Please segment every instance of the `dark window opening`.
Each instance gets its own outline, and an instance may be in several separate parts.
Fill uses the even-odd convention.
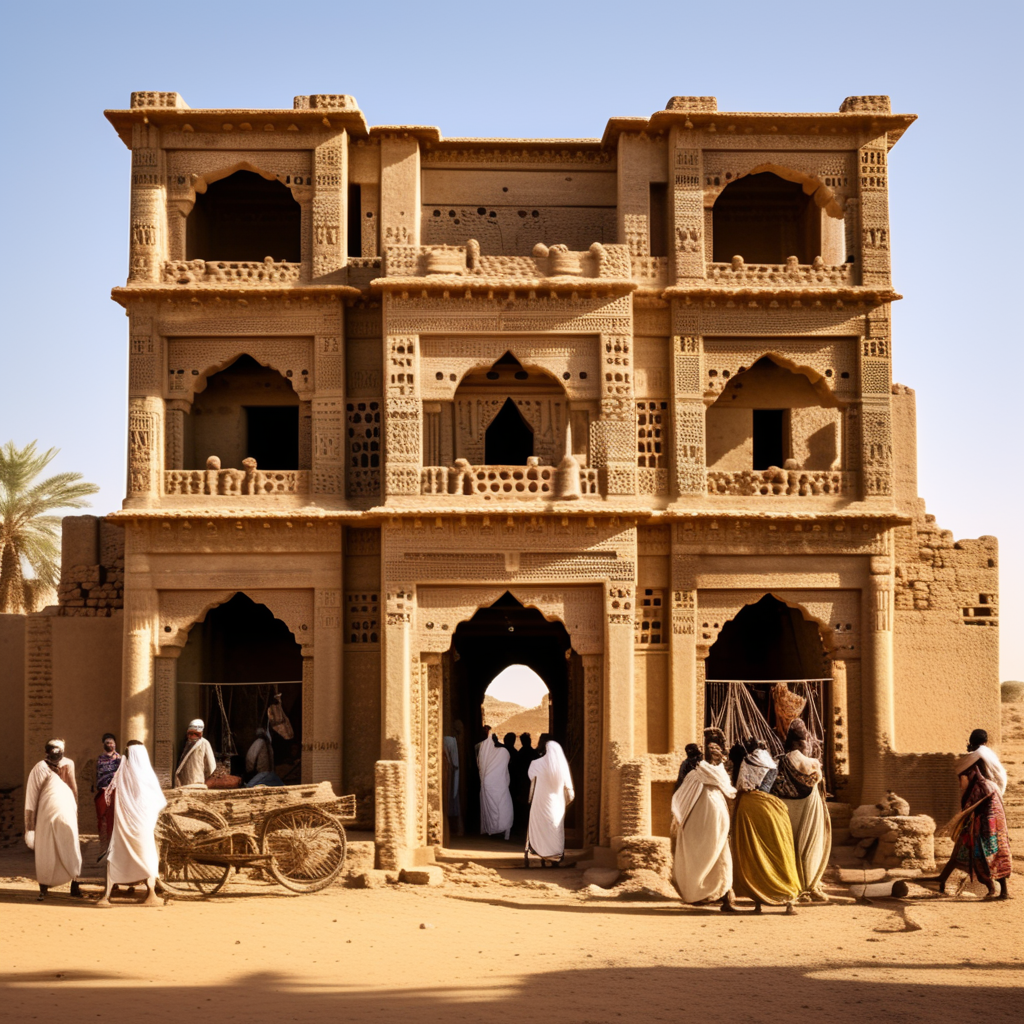
[[[800,184],[787,181],[769,171],[739,178],[724,189],[713,206],[713,261],[721,263],[730,262],[734,256],[741,256],[745,262],[759,264],[784,264],[789,256],[795,256],[801,264],[810,264],[821,251],[821,213],[811,196],[805,194]]]
[[[256,460],[258,468],[270,470],[298,470],[299,453],[298,444],[299,408],[294,406],[245,406],[248,456]]]
[[[767,409],[753,409],[753,470],[763,470],[773,466],[782,467],[785,460],[784,416],[785,410]]]
[[[352,257],[360,257],[362,253],[361,228],[361,186],[357,184],[350,184],[348,191],[347,247],[347,256]]]
[[[495,418],[487,429],[485,436],[485,465],[524,465],[534,452],[534,441],[533,432],[525,420],[514,402],[508,398]]]
[[[649,188],[649,234],[650,256],[655,257],[664,257],[668,255],[668,192],[666,183],[659,183],[651,182]]]
[[[186,222],[186,258],[212,261],[259,262],[270,256],[273,260],[299,263],[301,259],[301,209],[286,186],[277,181],[268,181],[258,174],[247,171],[239,171],[210,184],[205,193],[197,193],[195,204]]]

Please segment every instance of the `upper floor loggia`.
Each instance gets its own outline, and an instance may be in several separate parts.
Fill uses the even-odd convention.
[[[675,97],[649,118],[611,118],[601,139],[544,140],[445,139],[437,128],[417,126],[368,127],[352,96],[300,95],[291,110],[192,110],[174,93],[134,93],[130,109],[106,112],[133,155],[129,287],[136,289],[359,288],[390,278],[450,276],[499,283],[614,276],[637,287],[712,292],[757,291],[855,293],[889,289],[887,185],[887,154],[915,117],[891,113],[888,97],[849,97],[837,113],[734,113],[718,111],[713,97]]]

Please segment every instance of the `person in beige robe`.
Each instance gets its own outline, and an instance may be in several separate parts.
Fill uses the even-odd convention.
[[[204,722],[200,719],[194,719],[189,724],[187,731],[187,741],[175,773],[174,783],[176,787],[199,786],[205,787],[207,779],[211,777],[216,769],[216,760],[212,746],[203,736]]]
[[[78,830],[77,788],[74,762],[64,756],[64,740],[54,738],[45,745],[46,756],[33,767],[26,782],[25,815],[25,843],[35,853],[35,869],[40,901],[45,898],[49,889],[70,882],[72,896],[81,896],[77,878],[81,871],[82,861]]]

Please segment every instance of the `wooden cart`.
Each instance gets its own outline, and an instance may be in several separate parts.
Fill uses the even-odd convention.
[[[313,893],[330,885],[341,872],[345,861],[347,840],[342,822],[355,818],[355,796],[336,796],[329,781],[316,784],[231,790],[190,788],[165,790],[168,803],[157,822],[156,836],[160,860],[159,880],[163,888],[172,893],[212,895],[225,886],[234,868],[260,867],[284,887],[295,893]]]

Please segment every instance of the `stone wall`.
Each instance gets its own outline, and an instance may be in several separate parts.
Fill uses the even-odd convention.
[[[62,526],[61,580],[58,589],[59,615],[79,617],[109,617],[113,611],[123,608],[124,574],[124,530],[122,526],[107,522],[95,516],[65,516]]]
[[[25,635],[26,615],[0,614],[0,721],[7,723],[20,723],[25,719]],[[15,727],[6,731],[4,741],[0,746],[0,790],[23,785],[24,739],[23,729]]]

